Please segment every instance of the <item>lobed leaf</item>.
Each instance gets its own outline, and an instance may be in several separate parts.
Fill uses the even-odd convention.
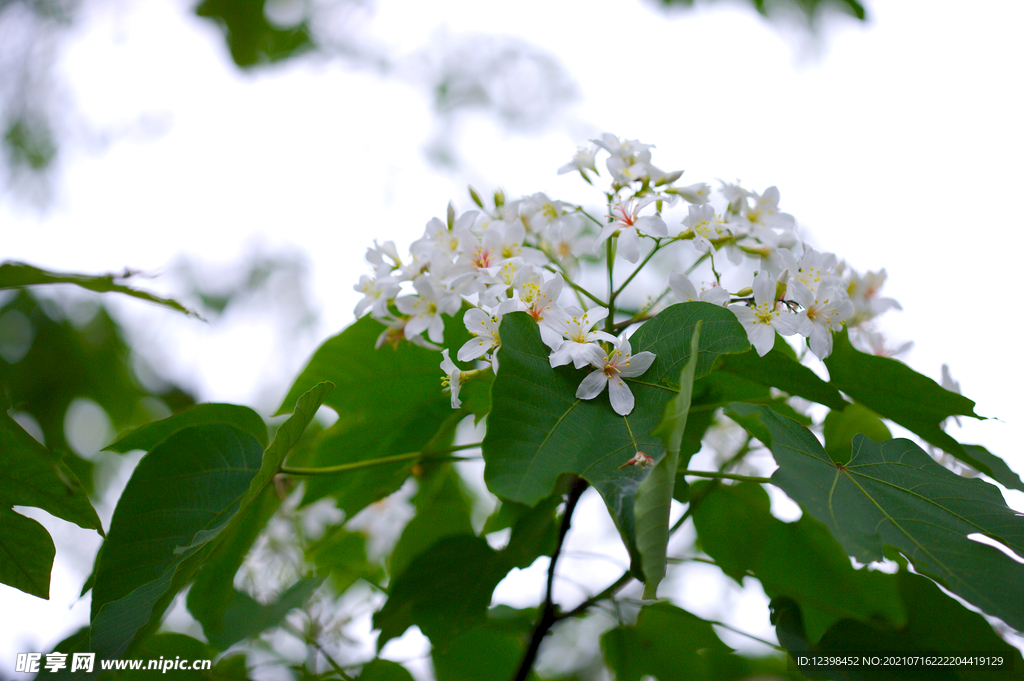
[[[976,532],[1003,544],[1018,555],[1024,555],[1024,516],[1007,507],[998,488],[981,480],[963,478],[940,466],[913,442],[901,438],[878,443],[858,434],[853,440],[852,456],[846,465],[833,461],[808,429],[763,407],[734,404],[728,413],[771,449],[779,466],[771,480],[813,516],[826,525],[848,554],[865,563],[883,559],[885,546],[892,546],[908,558],[917,572],[927,575],[952,592],[1018,630],[1024,630],[1024,566],[995,548],[967,538]]]
[[[689,341],[698,322],[703,322],[694,376],[707,376],[720,355],[748,350],[746,334],[732,312],[711,304],[694,302],[670,306],[639,329],[630,340],[634,352],[652,351],[657,357],[644,376],[626,380],[635,398],[635,408],[629,416],[620,416],[611,409],[607,396],[584,401],[574,395],[586,372],[569,366],[550,368],[548,347],[542,343],[535,321],[524,313],[510,313],[502,319],[501,367],[492,391],[493,410],[488,418],[488,431],[483,444],[486,483],[501,498],[532,506],[551,494],[560,476],[571,472],[585,479],[600,492],[636,561],[634,506],[636,491],[645,474],[634,466],[619,470],[638,450],[659,461],[664,455],[664,445],[651,433],[664,416],[666,404],[679,392],[678,377],[691,355]]]

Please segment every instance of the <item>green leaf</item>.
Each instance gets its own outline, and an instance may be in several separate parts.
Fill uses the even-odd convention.
[[[338,593],[342,593],[358,580],[363,579],[372,584],[379,584],[385,576],[384,571],[380,566],[369,562],[366,553],[366,538],[362,533],[348,531],[340,525],[331,530],[309,547],[306,553],[307,559],[321,569],[330,571],[331,582]]]
[[[962,415],[979,418],[974,412],[974,402],[956,393],[946,390],[934,381],[914,371],[898,360],[860,352],[851,345],[847,332],[834,335],[834,351],[824,362],[829,371],[831,383],[855,400],[880,415],[901,425],[931,444],[963,460],[967,455],[964,447],[943,431],[939,425],[950,416]]]
[[[967,454],[965,461],[977,470],[983,473],[1008,489],[1014,489],[1024,492],[1024,484],[1016,473],[1012,471],[1002,459],[992,454],[986,449],[979,445],[963,445]]]
[[[21,515],[6,506],[0,506],[0,583],[6,584],[34,596],[44,599],[49,599],[50,574],[55,554],[55,547],[46,529],[36,521]]]
[[[260,464],[264,449],[252,435],[225,424],[196,425],[179,431],[164,440],[141,459],[119,501],[98,560],[92,598],[92,647],[101,657],[121,656],[137,633],[152,620],[158,620],[173,594],[165,596],[172,585],[179,588],[190,580],[201,559],[200,550],[223,529],[239,509]],[[178,569],[192,571],[174,578]]]
[[[91,291],[103,293],[114,292],[145,300],[202,319],[198,313],[185,307],[172,299],[159,297],[152,294],[117,283],[118,280],[125,280],[136,274],[128,270],[121,274],[91,275],[72,273],[62,273],[44,270],[21,262],[8,261],[0,264],[0,290],[47,284],[72,284]]]
[[[458,636],[443,648],[436,648],[432,654],[437,681],[507,681],[513,678],[519,666],[525,647],[524,639],[514,634],[487,626],[481,626],[470,630]],[[537,679],[536,675],[531,672],[527,679]]]
[[[361,673],[357,678],[358,681],[414,681],[414,677],[399,663],[377,658],[363,666]]]
[[[401,635],[414,623],[435,645],[442,646],[455,636],[483,622],[486,618],[492,592],[507,572],[499,555],[483,538],[467,535],[445,537],[412,559],[407,569],[396,577],[390,587],[388,600],[373,618],[374,626],[381,631],[377,644],[379,650],[391,639]]]
[[[841,410],[833,410],[825,417],[823,432],[825,449],[831,459],[837,463],[848,463],[851,455],[854,435],[862,434],[877,442],[891,439],[891,433],[882,420],[867,408],[859,404],[852,404]]]
[[[741,354],[724,357],[721,366],[721,370],[735,375],[744,381],[777,388],[791,395],[799,396],[840,411],[848,404],[836,388],[818,377],[811,369],[801,364],[795,357],[791,348],[782,336],[776,334],[774,348],[763,356],[759,356],[754,350]]]
[[[183,681],[212,678],[212,660],[216,657],[217,651],[195,638],[179,633],[159,633],[147,639],[138,649],[137,655],[144,660],[147,667],[151,662],[160,668],[120,672],[119,678],[129,681],[138,681],[164,679],[171,681]],[[193,670],[190,664],[203,661],[211,661],[211,670]],[[187,662],[187,667],[183,669],[174,668],[173,664],[180,660]]]
[[[615,673],[617,681],[639,681],[644,675],[652,675],[661,681],[713,679],[728,678],[727,671],[732,666],[743,663],[742,659],[732,655],[732,650],[719,639],[711,624],[665,601],[641,607],[636,626],[620,626],[605,633],[601,638],[601,645],[606,663]]]
[[[638,488],[635,501],[636,535],[637,553],[640,557],[640,566],[644,579],[643,599],[656,599],[658,586],[666,574],[667,550],[669,535],[669,519],[679,459],[680,449],[689,413],[693,383],[699,349],[699,337],[702,323],[698,320],[691,339],[689,359],[681,370],[679,381],[680,390],[678,395],[668,401],[662,421],[652,433],[661,438],[665,445],[666,454],[654,467]]]
[[[322,583],[324,578],[308,577],[300,580],[288,588],[274,601],[264,604],[258,602],[248,595],[233,588],[223,606],[220,626],[216,629],[207,630],[204,625],[204,631],[210,643],[218,649],[223,650],[244,639],[253,637],[265,630],[278,625],[291,610],[303,606]]]
[[[1015,629],[1024,630],[1024,567],[994,547],[970,540],[967,535],[979,533],[1004,544],[1019,555],[1024,555],[1024,518],[1006,506],[999,489],[981,480],[962,478],[939,465],[911,440],[897,439],[878,444],[861,435],[854,437],[851,461],[846,466],[832,461],[812,433],[802,426],[763,407],[735,404],[728,413],[771,449],[779,466],[771,480],[813,516],[827,526],[849,555],[864,563],[883,559],[885,545],[895,547],[913,563],[914,568],[987,613],[1000,618]]]
[[[417,513],[405,527],[389,559],[389,572],[393,577],[402,574],[412,559],[443,537],[453,535],[472,535],[473,531],[471,520],[472,512],[472,502],[463,489],[462,479],[452,465],[434,466],[425,476],[419,477],[419,488],[412,501]]]
[[[260,470],[252,481],[251,486],[244,503],[248,504],[256,497],[278,472],[291,449],[300,439],[305,430],[313,420],[320,407],[335,388],[334,384],[325,381],[315,385],[297,398],[292,414],[278,429],[273,440],[264,454]]]
[[[234,578],[257,537],[280,506],[281,500],[272,488],[266,487],[254,501],[244,506],[221,535],[223,537],[201,567],[188,593],[187,608],[203,627],[204,634],[211,643],[228,637],[224,614],[229,604],[234,602],[237,592],[233,585]]]
[[[137,450],[148,451],[175,433],[189,427],[205,424],[226,424],[251,435],[265,448],[268,444],[267,428],[262,418],[251,408],[239,405],[223,403],[203,403],[191,407],[175,415],[134,428],[128,431],[105,449],[122,453]]]
[[[367,315],[321,345],[291,388],[283,404],[288,406],[301,394],[321,381],[331,381],[337,388],[326,397],[324,403],[339,413],[339,420],[320,435],[307,450],[292,457],[288,465],[319,468],[378,459],[397,454],[422,450],[440,430],[453,428],[467,412],[451,410],[450,396],[441,390],[441,354],[406,342],[395,348],[375,348],[376,339],[385,328]],[[306,479],[305,505],[326,496],[333,496],[349,518],[365,506],[397,490],[408,476],[414,461],[410,460],[347,472],[341,475]],[[445,347],[458,348],[470,337],[460,319],[451,321],[446,325]]]
[[[815,641],[831,626],[841,619],[851,618],[902,625],[906,618],[893,576],[864,568],[855,570],[844,552],[825,527],[807,514],[794,523],[782,522],[771,515],[768,495],[761,485],[747,482],[730,485],[702,480],[692,486],[701,500],[693,506],[692,516],[701,547],[725,573],[740,583],[745,575],[751,574],[760,581],[769,597],[788,596],[799,604],[810,640]]]
[[[102,525],[86,493],[78,479],[70,469],[49,452],[4,411],[0,411],[0,506],[28,506],[40,508],[54,516],[76,524],[84,529],[97,529],[102,535]]]
[[[745,333],[732,312],[704,302],[672,305],[640,328],[630,340],[634,352],[653,351],[657,359],[643,376],[626,380],[636,400],[633,412],[625,418],[614,413],[605,395],[585,402],[574,395],[586,372],[569,366],[550,368],[548,347],[542,343],[536,323],[526,314],[512,313],[502,318],[501,368],[492,389],[493,406],[483,447],[486,481],[492,492],[505,499],[532,505],[550,495],[560,475],[574,473],[585,479],[601,493],[628,546],[635,547],[634,503],[636,490],[645,474],[634,466],[619,470],[639,450],[659,461],[664,455],[664,446],[651,432],[662,419],[667,402],[679,392],[678,375],[691,356],[689,342],[698,321],[703,323],[695,377],[707,376],[721,354],[745,351],[749,346]]]
[[[944,678],[971,681],[1018,678],[1024,662],[1020,652],[1001,638],[981,615],[966,608],[945,594],[930,580],[901,569],[897,574],[889,576],[896,584],[907,613],[906,624],[897,627],[848,619],[836,623],[816,643],[807,639],[798,609],[792,600],[782,597],[771,600],[772,618],[779,640],[795,657],[802,654],[841,655],[846,653],[945,654],[980,654],[1009,657],[1012,668],[1001,670],[977,666],[936,667],[932,666],[891,668],[876,666],[849,667],[834,673],[847,673],[844,677],[821,674],[813,675],[809,669],[802,670],[811,678],[890,679],[897,681],[908,679],[930,680]]]

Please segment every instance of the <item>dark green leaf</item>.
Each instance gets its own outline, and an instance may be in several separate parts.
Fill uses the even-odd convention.
[[[619,469],[640,450],[658,461],[665,454],[662,444],[651,432],[663,418],[667,402],[679,392],[678,377],[690,356],[689,340],[698,321],[703,322],[695,376],[707,375],[721,354],[745,351],[749,346],[745,333],[732,312],[704,302],[673,305],[646,323],[631,339],[632,352],[653,351],[657,359],[642,377],[626,380],[635,398],[635,409],[625,418],[614,413],[605,395],[584,402],[574,395],[586,372],[569,367],[550,368],[548,347],[541,342],[536,323],[527,314],[511,313],[502,320],[502,366],[492,390],[493,409],[488,418],[488,431],[484,441],[485,478],[491,491],[503,498],[531,505],[550,495],[560,475],[574,472],[599,490],[636,561],[634,510],[635,491],[646,473],[635,466]]]
[[[196,639],[181,633],[159,633],[147,639],[138,649],[138,657],[144,659],[147,667],[151,662],[159,668],[122,672],[118,677],[129,681],[141,681],[161,679],[172,681],[182,681],[211,678],[212,674],[212,661],[217,654],[216,650]],[[201,666],[207,660],[211,665],[209,670],[192,669],[191,665],[198,662]],[[182,669],[175,668],[175,663],[187,662],[186,668]]]
[[[317,412],[327,396],[334,390],[334,384],[326,381],[317,384],[297,398],[292,414],[278,429],[272,442],[266,449],[260,470],[252,481],[250,489],[244,503],[248,504],[256,497],[278,472],[290,450],[300,439],[305,430],[313,420]]]
[[[832,675],[813,675],[809,669],[803,670],[810,678],[838,678],[901,681],[905,679],[959,679],[965,681],[991,681],[1019,678],[1024,662],[1020,652],[1002,639],[981,615],[966,608],[945,594],[934,584],[923,577],[901,570],[895,575],[889,576],[896,584],[907,612],[906,624],[897,627],[849,619],[836,623],[814,644],[805,634],[799,610],[791,599],[777,598],[771,602],[772,618],[779,640],[795,657],[801,654],[840,655],[847,653],[937,654],[941,655],[978,654],[1008,657],[1011,661],[1011,669],[997,670],[990,667],[961,665],[953,667],[920,666],[895,668],[880,666],[863,666],[838,670]]]
[[[702,548],[726,574],[741,583],[744,575],[751,574],[760,581],[769,597],[788,596],[798,601],[809,638],[815,642],[828,628],[844,617],[902,625],[906,618],[893,576],[863,568],[855,571],[844,552],[825,527],[806,514],[797,522],[785,523],[773,517],[769,509],[769,497],[761,485],[745,482],[727,486],[701,480],[693,485],[695,494],[700,494],[701,501],[693,506],[692,516]]]
[[[891,433],[882,420],[867,408],[859,404],[850,404],[842,410],[833,410],[826,416],[823,426],[824,446],[831,459],[837,463],[848,463],[852,450],[852,442],[855,435],[862,434],[877,442],[891,439]]]
[[[72,284],[91,291],[103,293],[108,292],[120,293],[158,304],[201,319],[200,315],[171,299],[159,297],[144,291],[135,289],[115,282],[129,278],[135,274],[127,269],[123,274],[90,275],[71,273],[61,273],[44,270],[24,263],[9,261],[0,264],[0,290],[47,284]]]
[[[403,453],[421,451],[441,430],[453,434],[455,425],[468,412],[451,410],[450,396],[441,390],[441,354],[405,342],[396,348],[386,346],[375,350],[375,342],[385,326],[367,316],[360,319],[339,334],[327,340],[315,353],[285,398],[284,406],[320,381],[332,381],[337,387],[323,402],[339,413],[339,421],[319,435],[311,447],[289,459],[289,465],[320,468],[372,460]],[[365,506],[397,490],[407,477],[415,460],[411,459],[336,475],[308,479],[303,504],[332,495],[349,517]],[[470,337],[459,319],[449,321],[446,327],[446,347],[457,348]]]
[[[482,626],[470,630],[458,636],[443,648],[435,649],[433,656],[434,665],[437,681],[507,681],[513,678],[519,666],[525,647],[524,639],[520,636],[486,626]],[[532,672],[527,678],[537,679]]]
[[[45,599],[49,598],[50,575],[55,552],[54,544],[45,528],[36,521],[21,515],[6,506],[0,505],[0,583],[6,584],[34,596]]]
[[[506,571],[514,567],[522,569],[529,567],[540,555],[552,555],[559,531],[555,513],[562,500],[562,494],[555,494],[531,508],[521,505],[515,505],[524,510],[513,524],[509,542],[499,555]],[[505,505],[513,505],[510,501]]]
[[[950,416],[962,415],[978,418],[974,411],[974,402],[961,395],[946,390],[934,381],[914,371],[898,360],[861,352],[852,347],[848,337],[848,331],[835,335],[833,353],[824,361],[830,375],[830,382],[855,400],[878,414],[903,426],[929,443],[946,451],[959,459],[967,456],[965,448],[943,431],[939,425]]]
[[[266,448],[268,444],[267,428],[262,418],[253,409],[241,405],[222,403],[202,403],[164,419],[146,424],[130,430],[105,449],[122,453],[134,450],[148,451],[173,434],[188,427],[205,424],[222,424],[229,425],[253,436],[262,447]]]
[[[638,488],[634,507],[635,511],[637,553],[640,557],[640,565],[644,580],[643,599],[657,599],[657,587],[665,575],[666,571],[670,513],[681,445],[690,407],[693,383],[699,349],[699,337],[702,323],[698,320],[690,342],[690,355],[680,374],[679,382],[680,390],[678,395],[668,401],[663,418],[653,433],[664,441],[666,455],[654,467]]]
[[[102,534],[101,523],[84,489],[73,472],[26,432],[4,411],[0,411],[0,506],[28,506],[40,508],[54,516],[74,523],[85,529],[96,529]]]
[[[645,675],[651,675],[662,681],[713,679],[728,678],[725,673],[729,667],[742,663],[742,659],[732,655],[732,650],[719,639],[711,624],[682,609],[663,601],[642,607],[636,626],[619,626],[601,636],[601,645],[606,663],[615,673],[618,681],[639,681]]]
[[[1012,471],[1002,459],[992,454],[986,449],[979,445],[963,445],[967,454],[966,462],[977,470],[983,473],[1008,489],[1014,489],[1024,492],[1024,484],[1016,473]]]
[[[204,626],[204,632],[211,644],[220,650],[224,650],[241,640],[255,636],[261,632],[280,623],[288,612],[303,605],[323,582],[322,578],[309,577],[300,580],[287,589],[275,600],[266,604],[259,603],[243,592],[232,589],[227,601],[223,605],[221,625],[216,630],[207,630]]]
[[[775,387],[791,395],[799,396],[835,409],[843,409],[847,403],[836,388],[818,377],[811,369],[799,363],[793,355],[792,349],[780,335],[776,334],[775,344],[772,350],[762,357],[752,350],[746,353],[724,357],[721,366],[722,371],[734,374],[742,380],[765,386]]]
[[[310,31],[304,20],[294,28],[280,28],[269,23],[264,11],[265,0],[205,0],[195,8],[196,15],[213,21],[222,29],[233,59],[237,66],[245,68],[286,59],[315,47]]]
[[[280,505],[280,499],[272,488],[267,487],[255,500],[240,511],[222,534],[223,538],[205,561],[188,593],[187,608],[200,623],[208,640],[212,643],[227,637],[224,613],[229,604],[235,601],[236,595],[233,580],[256,539]]]
[[[436,645],[443,645],[459,634],[485,621],[493,589],[507,573],[498,554],[480,537],[461,535],[445,537],[414,558],[405,571],[396,577],[390,588],[388,601],[373,617],[374,626],[381,630],[377,644],[379,650],[388,641],[403,634],[407,628],[415,624]]]
[[[357,678],[357,681],[414,681],[412,675],[399,663],[378,658],[363,666],[361,673]]]
[[[771,480],[814,517],[825,524],[849,555],[864,563],[883,559],[886,544],[897,549],[912,562],[916,571],[930,577],[954,593],[1019,630],[1024,630],[1024,567],[993,547],[968,539],[968,534],[979,533],[1004,544],[1019,555],[1024,555],[1024,518],[1006,506],[999,489],[981,480],[962,478],[939,465],[913,442],[899,438],[878,444],[861,435],[854,437],[852,457],[846,466],[833,462],[810,431],[764,407],[735,404],[728,413],[771,449],[779,466]]]
[[[360,578],[372,584],[379,584],[384,579],[384,570],[378,565],[369,563],[366,553],[366,538],[362,533],[348,531],[342,526],[337,526],[314,543],[307,551],[307,559],[321,569],[329,570],[332,584],[338,593],[343,592]]]
[[[139,463],[119,501],[98,560],[92,598],[92,647],[100,656],[117,657],[123,653],[137,632],[154,619],[158,620],[170,598],[164,596],[173,585],[183,587],[193,575],[174,577],[178,568],[198,569],[200,550],[224,528],[238,510],[260,465],[264,449],[252,435],[227,425],[197,425],[178,431],[152,449]]]
[[[413,499],[417,514],[407,524],[391,554],[388,567],[392,577],[402,574],[414,557],[445,536],[474,534],[471,522],[472,502],[464,490],[461,478],[451,465],[434,466],[425,476],[419,478],[419,488]]]

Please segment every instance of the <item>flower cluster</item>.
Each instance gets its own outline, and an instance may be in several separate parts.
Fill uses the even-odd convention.
[[[375,274],[361,277],[355,289],[365,296],[355,308],[357,316],[367,311],[386,325],[377,345],[407,341],[439,350],[444,340],[444,317],[460,314],[472,338],[456,351],[458,362],[485,361],[495,373],[499,370],[501,317],[513,311],[525,311],[536,321],[552,367],[567,365],[590,370],[578,386],[577,398],[594,399],[608,387],[609,401],[616,414],[630,414],[635,400],[625,379],[641,376],[656,359],[651,352],[632,353],[627,333],[654,314],[670,292],[678,301],[702,301],[726,307],[737,316],[759,356],[769,352],[777,335],[805,337],[811,352],[822,360],[832,352],[833,335],[847,325],[864,327],[866,339],[873,333],[865,324],[897,302],[876,296],[886,272],[859,275],[830,253],[819,252],[798,239],[794,217],[779,210],[780,191],[773,186],[760,193],[723,181],[717,192],[706,182],[677,187],[682,171],[665,172],[651,164],[651,145],[606,134],[578,152],[558,173],[577,171],[589,184],[597,174],[596,155],[607,151],[605,166],[611,178],[603,219],[580,207],[539,193],[508,202],[499,189],[490,209],[472,188],[470,194],[478,208],[458,215],[450,203],[446,220],[433,218],[403,261],[393,242],[377,243],[366,254]],[[662,291],[656,291],[642,310],[627,309],[616,303],[638,273],[660,252],[672,270]],[[603,297],[586,290],[576,279],[583,259],[593,260],[602,249],[608,282]],[[442,365],[454,408],[460,407],[459,387],[479,372],[460,368],[444,348]],[[690,277],[701,266],[710,269],[699,291]],[[616,267],[631,267],[630,275],[616,277]],[[722,274],[723,257],[734,267]]]

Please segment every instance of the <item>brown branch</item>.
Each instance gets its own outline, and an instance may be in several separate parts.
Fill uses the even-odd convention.
[[[557,619],[553,597],[556,564],[564,542],[565,537],[571,525],[571,517],[575,507],[581,495],[589,485],[586,481],[577,477],[573,482],[569,491],[559,532],[549,566],[547,579],[546,594],[540,617],[534,628],[533,634],[529,645],[524,655],[513,681],[525,681],[530,673],[544,638]]]

